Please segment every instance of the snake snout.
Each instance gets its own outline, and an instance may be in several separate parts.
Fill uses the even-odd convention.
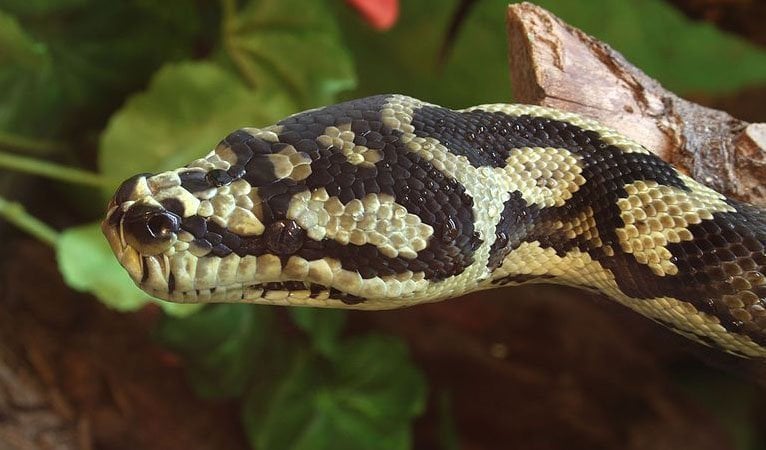
[[[156,255],[163,252],[175,243],[180,227],[181,218],[174,213],[158,206],[147,204],[137,203],[128,208],[122,218],[122,229],[125,242],[143,255],[148,256]]]

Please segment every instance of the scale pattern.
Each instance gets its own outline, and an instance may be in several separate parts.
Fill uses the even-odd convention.
[[[122,264],[140,287],[156,297],[179,302],[240,302],[373,309],[395,308],[457,296],[473,290],[526,283],[559,283],[595,290],[695,340],[744,356],[766,358],[766,213],[730,199],[690,179],[627,138],[592,121],[557,110],[525,105],[492,104],[454,111],[401,95],[378,95],[296,114],[268,128],[242,128],[223,139],[213,152],[177,170],[133,176],[117,190],[102,228]]]

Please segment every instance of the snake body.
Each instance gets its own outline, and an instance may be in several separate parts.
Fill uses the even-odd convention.
[[[766,358],[766,214],[760,209],[728,198],[692,180],[628,138],[593,121],[562,111],[536,106],[493,103],[456,111],[399,95],[379,95],[299,113],[266,128],[244,128],[231,133],[208,155],[174,171],[134,176],[119,186],[102,227],[119,261],[143,290],[156,297],[177,302],[241,302],[367,309],[396,308],[458,296],[474,290],[528,283],[558,283],[594,290],[690,338],[741,356]]]

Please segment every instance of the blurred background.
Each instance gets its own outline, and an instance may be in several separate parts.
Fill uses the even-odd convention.
[[[559,287],[508,288],[408,310],[372,313],[227,305],[201,307],[153,302],[135,288],[114,259],[97,226],[115,186],[130,175],[179,167],[205,153],[233,128],[267,125],[297,111],[375,93],[403,93],[452,108],[513,100],[506,55],[505,0],[219,0],[111,0],[0,0],[0,448],[7,449],[538,449],[766,449],[766,371],[762,366],[710,353],[597,296]],[[548,0],[536,2],[578,28],[608,43],[664,86],[693,101],[723,109],[746,121],[766,121],[766,5],[756,0]]]

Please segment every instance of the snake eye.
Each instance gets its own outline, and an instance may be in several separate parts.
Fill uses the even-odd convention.
[[[156,238],[162,238],[178,231],[177,224],[178,223],[174,216],[167,213],[159,213],[150,217],[147,222],[147,229],[152,236]]]
[[[180,228],[180,218],[175,214],[156,206],[139,204],[133,206],[126,211],[122,223],[125,239],[128,244],[144,255],[155,255],[161,253],[172,245]]]

